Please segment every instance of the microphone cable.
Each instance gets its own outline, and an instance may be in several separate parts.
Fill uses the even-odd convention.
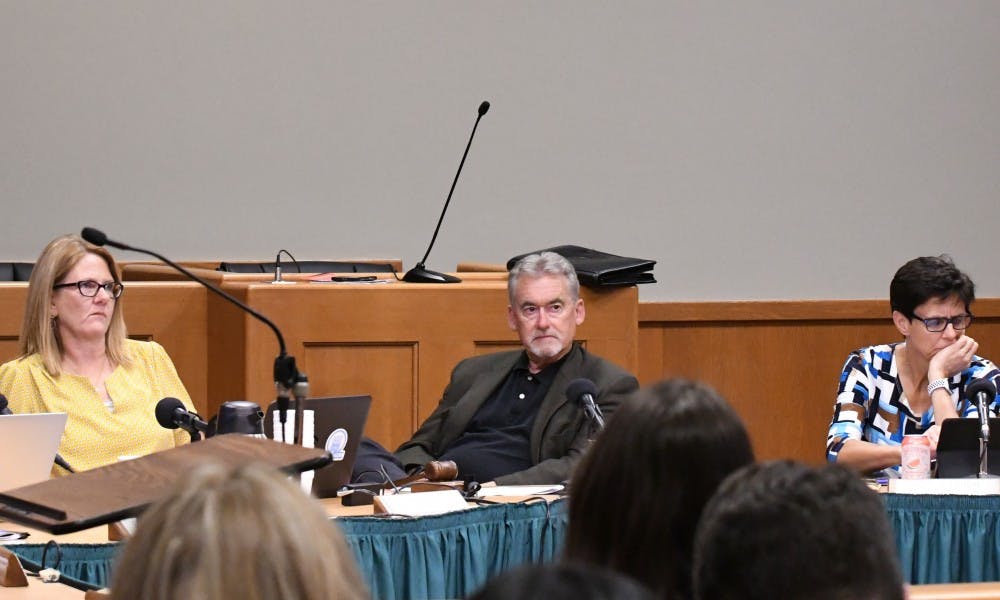
[[[277,254],[275,264],[276,268],[281,268],[280,258],[283,253],[289,257],[292,261],[296,267],[297,272],[300,273],[302,272],[298,262],[295,258],[290,252],[285,249],[280,249]]]
[[[101,590],[106,587],[69,576],[58,571],[62,557],[62,550],[56,540],[51,540],[44,545],[40,563],[31,560],[15,552],[26,573],[44,580],[45,576],[41,573],[48,570],[55,571],[57,577],[52,581],[64,584],[84,592]],[[55,564],[51,567],[46,567],[49,549],[54,549],[56,555]]]

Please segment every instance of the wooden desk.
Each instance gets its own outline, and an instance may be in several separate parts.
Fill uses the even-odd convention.
[[[907,600],[1000,600],[1000,582],[986,582],[984,583],[940,584],[913,585],[908,587]]]

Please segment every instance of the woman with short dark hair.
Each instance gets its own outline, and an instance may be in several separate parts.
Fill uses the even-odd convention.
[[[893,322],[905,341],[860,348],[850,354],[843,368],[827,440],[827,459],[866,473],[886,468],[889,475],[898,474],[903,435],[925,435],[935,453],[941,422],[946,418],[979,416],[976,406],[965,399],[964,389],[974,380],[989,379],[996,384],[1000,371],[992,362],[977,355],[978,343],[965,333],[973,318],[971,306],[975,298],[973,281],[957,268],[949,256],[914,258],[898,269],[890,285],[890,302]]]

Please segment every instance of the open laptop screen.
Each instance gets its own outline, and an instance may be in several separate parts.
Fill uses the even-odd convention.
[[[949,418],[942,422],[937,451],[937,466],[936,477],[943,478],[975,477],[979,472],[979,444],[980,426],[978,418]],[[988,446],[988,457],[987,472],[993,474],[1000,475],[1000,418],[990,418],[989,422],[991,434]]]
[[[50,476],[54,460],[67,420],[67,413],[27,413],[23,414],[0,415],[0,457],[6,457],[0,469],[0,491],[5,491],[47,480]]]
[[[326,449],[333,457],[333,462],[315,471],[312,487],[312,494],[319,498],[335,497],[338,489],[349,482],[357,451],[367,418],[372,398],[367,395],[305,399],[302,409],[313,411],[314,417],[313,432],[313,447]],[[268,408],[264,421],[265,436],[274,439],[274,413],[277,407],[273,402]],[[288,423],[294,422],[294,410],[288,410],[286,418]]]

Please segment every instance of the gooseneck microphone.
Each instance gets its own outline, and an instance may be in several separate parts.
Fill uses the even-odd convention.
[[[76,471],[70,466],[68,462],[57,453],[54,458],[53,462],[57,465],[70,473],[75,473]],[[10,410],[8,400],[3,394],[0,394],[0,416],[5,415],[13,415],[14,413]]]
[[[167,429],[183,429],[190,434],[192,442],[201,440],[201,433],[207,432],[208,424],[195,413],[188,411],[179,399],[172,397],[165,397],[158,402],[155,408],[155,414],[158,424]]]
[[[985,442],[989,442],[990,438],[990,432],[988,408],[995,398],[997,391],[995,384],[990,379],[978,379],[966,387],[965,393],[967,400],[976,403],[980,426],[980,437]]]
[[[579,378],[571,381],[567,387],[566,391],[566,395],[568,399],[581,405],[587,417],[596,427],[598,431],[602,430],[605,426],[605,422],[601,411],[595,400],[598,393],[597,387],[591,380],[584,378]]]
[[[297,370],[294,357],[287,354],[284,338],[275,324],[265,316],[229,294],[180,265],[153,251],[134,247],[109,239],[103,231],[90,227],[84,227],[81,232],[81,237],[89,243],[99,246],[110,246],[115,248],[149,255],[154,257],[246,312],[269,327],[275,334],[279,344],[279,354],[274,361],[273,376],[278,391],[277,404],[280,422],[284,425],[289,402],[289,393],[298,386],[304,386],[308,379]],[[306,393],[296,394],[295,444],[301,445],[302,441],[301,399],[305,397]]]
[[[483,101],[478,108],[478,114],[464,153],[449,192],[428,248],[423,257],[415,266],[404,275],[403,281],[415,283],[459,283],[461,279],[451,275],[425,269],[425,263],[432,249],[441,226],[462,169],[467,156],[480,119],[486,114],[490,107],[489,101]]]

